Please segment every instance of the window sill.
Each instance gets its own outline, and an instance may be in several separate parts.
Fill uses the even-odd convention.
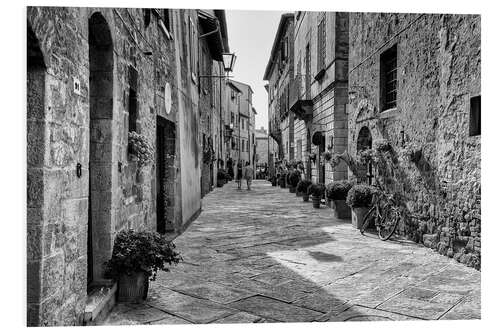
[[[395,116],[398,112],[398,110],[396,106],[395,108],[387,109],[379,113],[379,118],[382,119],[391,118]]]

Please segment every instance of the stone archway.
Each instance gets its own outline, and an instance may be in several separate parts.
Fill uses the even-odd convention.
[[[111,257],[112,245],[111,218],[112,214],[112,133],[113,99],[113,45],[109,26],[101,13],[97,12],[89,18],[89,32],[88,36],[89,50],[89,94],[90,116],[89,126],[90,134],[89,157],[89,194],[87,258],[88,266],[87,278],[89,288],[94,281],[97,285],[103,277],[103,263]]]
[[[43,233],[43,221],[44,189],[43,172],[45,149],[45,88],[46,66],[39,42],[29,22],[27,26],[27,211],[27,289],[27,326],[39,326],[40,317],[39,310],[41,299],[41,272]]]
[[[365,150],[372,148],[372,136],[370,131],[367,126],[363,126],[360,130],[358,134],[357,143],[357,154]],[[373,167],[371,163],[366,166],[360,167],[360,174],[365,175],[361,181],[366,182],[371,185],[373,177]]]

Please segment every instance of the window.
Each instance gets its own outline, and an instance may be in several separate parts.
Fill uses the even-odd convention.
[[[235,137],[231,137],[231,149],[234,149],[232,150],[236,149],[236,142]]]
[[[288,54],[289,52],[288,37],[285,37],[281,45],[281,60],[282,62],[286,62],[288,58],[289,54]]]
[[[241,142],[241,151],[244,152],[245,151],[244,148],[245,148],[244,139],[242,139]]]
[[[138,74],[136,70],[131,66],[129,66],[129,85],[128,108],[128,131],[130,132],[135,131],[133,132],[138,132],[137,127],[138,114],[137,95],[137,78]]]
[[[469,136],[476,136],[481,134],[481,97],[480,95],[478,96],[472,97],[470,100],[470,110],[469,131]]]
[[[318,55],[317,64],[317,71],[319,75],[325,68],[326,48],[326,31],[325,14],[322,14],[318,25],[318,34],[317,38],[318,42],[317,47],[317,57]]]
[[[250,143],[251,142],[247,141],[247,152],[251,151],[250,150]]]
[[[380,93],[381,99],[381,109],[382,111],[397,107],[397,46],[395,45],[389,49],[382,54],[380,60],[380,85],[381,89]]]
[[[231,120],[230,125],[231,123],[234,127],[234,119],[235,121],[234,117],[234,114],[235,113],[231,112]]]

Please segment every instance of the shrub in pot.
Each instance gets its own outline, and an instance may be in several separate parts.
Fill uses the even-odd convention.
[[[377,190],[373,187],[368,185],[354,185],[348,192],[346,200],[347,205],[351,206],[352,212],[352,224],[354,228],[360,229],[363,223],[363,219],[369,208],[371,206],[373,194]]]
[[[304,201],[308,201],[309,200],[308,187],[313,183],[309,180],[300,180],[297,185],[296,192],[297,196],[302,196]]]
[[[114,279],[118,281],[118,301],[127,302],[139,302],[146,299],[149,285],[149,280],[154,281],[158,270],[169,271],[168,265],[176,264],[182,259],[179,254],[175,251],[175,245],[160,234],[156,232],[148,231],[141,231],[125,230],[118,233],[115,240],[111,259],[105,263],[105,267],[106,277]]]
[[[347,218],[351,218],[351,211],[347,205],[346,200],[349,191],[353,185],[350,181],[346,180],[340,180],[327,184],[325,192],[326,198],[331,201],[333,210],[334,208],[336,218],[340,218],[342,219]]]
[[[313,207],[316,208],[320,208],[320,203],[325,191],[325,187],[324,184],[320,183],[314,183],[316,184],[311,184],[308,188],[308,194],[311,195],[313,203]]]
[[[228,176],[226,172],[223,170],[218,170],[217,175],[217,187],[222,187],[227,181]]]
[[[290,191],[291,193],[295,193],[296,192],[296,188],[298,183],[301,179],[301,174],[298,170],[294,170],[294,171],[289,172],[288,177],[288,183],[290,187]]]

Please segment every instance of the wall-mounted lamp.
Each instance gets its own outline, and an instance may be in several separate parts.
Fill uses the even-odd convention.
[[[224,71],[228,73],[233,71],[235,62],[236,60],[236,55],[233,53],[223,53],[222,55]]]

